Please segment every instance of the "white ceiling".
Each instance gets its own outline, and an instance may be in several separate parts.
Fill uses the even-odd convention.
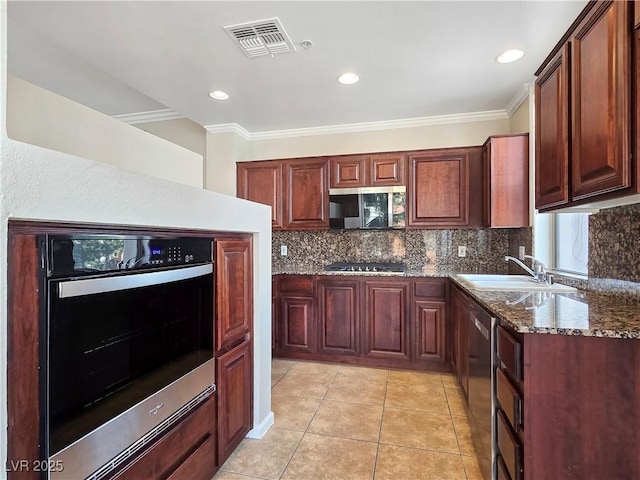
[[[290,1],[286,2],[210,1],[45,1],[39,2],[10,0],[8,6],[8,72],[109,115],[118,115],[170,109],[202,125],[238,124],[252,133],[259,132],[503,110],[519,92],[585,5],[585,0],[560,2],[531,0],[482,2],[420,1]],[[298,51],[271,57],[247,58],[224,31],[223,26],[278,16]],[[494,58],[508,47],[524,49],[525,58],[513,64],[499,65]],[[335,79],[346,70],[359,72],[361,80],[357,85],[342,86]],[[232,97],[224,103],[208,98],[209,90],[222,89]],[[308,51],[299,47],[304,39],[314,43]]]

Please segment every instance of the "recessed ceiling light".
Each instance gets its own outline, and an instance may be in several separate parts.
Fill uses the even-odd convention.
[[[229,97],[229,95],[223,91],[217,90],[209,92],[209,96],[214,99],[217,100],[227,100]]]
[[[349,85],[354,84],[358,82],[360,78],[358,74],[350,72],[345,72],[347,73],[344,73],[338,77],[338,81],[342,84]]]
[[[499,55],[496,59],[497,62],[502,64],[514,62],[518,60],[523,57],[524,53],[522,50],[515,49],[511,49],[504,52]]]

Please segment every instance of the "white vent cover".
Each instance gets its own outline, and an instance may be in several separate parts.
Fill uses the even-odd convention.
[[[223,27],[236,43],[244,52],[249,58],[291,52],[295,52],[295,47],[286,33],[278,18],[273,18]]]

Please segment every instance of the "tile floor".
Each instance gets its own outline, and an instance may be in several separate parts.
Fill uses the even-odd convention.
[[[301,479],[354,480],[358,479],[395,480],[430,479],[483,480],[472,441],[464,399],[453,375],[447,374],[378,369],[330,364],[274,359],[272,365],[272,409],[275,415],[275,424],[262,440],[245,439],[215,476],[213,480],[282,479]]]

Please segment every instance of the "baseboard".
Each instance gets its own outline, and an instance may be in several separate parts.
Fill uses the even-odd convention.
[[[254,426],[254,428],[247,433],[247,438],[260,439],[264,436],[274,423],[275,417],[273,412],[269,412],[269,413],[263,420],[260,424]]]

